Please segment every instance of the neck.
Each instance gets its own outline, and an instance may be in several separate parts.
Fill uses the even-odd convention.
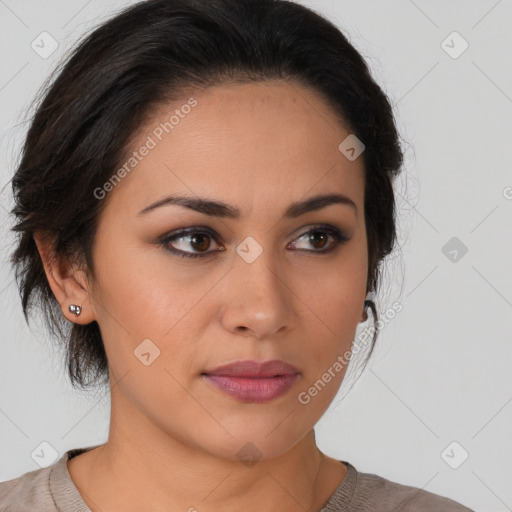
[[[340,462],[325,456],[317,447],[313,428],[289,450],[273,458],[264,458],[247,463],[235,458],[223,458],[171,436],[154,425],[139,411],[117,409],[113,400],[109,436],[107,443],[70,460],[68,464],[69,472],[91,512],[105,512],[113,510],[136,511],[147,509],[149,501],[152,510],[179,510],[193,512],[236,511],[243,510],[248,512],[264,510],[268,512],[319,511],[343,479],[347,468]]]

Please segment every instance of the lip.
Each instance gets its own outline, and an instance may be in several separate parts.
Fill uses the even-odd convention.
[[[292,387],[299,375],[299,370],[293,366],[280,360],[261,362],[250,360],[232,362],[203,372],[202,376],[215,387],[234,398],[244,402],[262,403],[275,399],[285,394]]]
[[[282,375],[293,375],[299,373],[298,369],[290,364],[280,360],[271,360],[262,362],[251,360],[242,360],[240,361],[234,361],[210,370],[206,370],[202,373],[209,375],[214,375],[238,377],[255,378],[272,377]]]

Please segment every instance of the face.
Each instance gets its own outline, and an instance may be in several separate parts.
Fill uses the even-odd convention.
[[[337,147],[350,134],[315,91],[278,81],[254,84],[221,85],[188,95],[180,102],[161,106],[132,142],[129,154],[137,153],[137,162],[108,194],[106,207],[101,214],[93,250],[95,275],[89,292],[93,311],[103,337],[113,383],[118,381],[112,393],[112,427],[122,428],[116,418],[123,418],[127,436],[152,432],[220,457],[235,459],[239,450],[249,442],[268,459],[286,452],[308,434],[336,395],[347,367],[339,359],[350,349],[363,308],[366,291],[367,247],[364,214],[364,165],[361,157],[349,161]],[[263,362],[276,359],[295,367],[295,373],[278,369],[268,378],[213,376],[212,369],[228,363],[248,360]],[[164,201],[172,195],[227,204],[229,210],[210,206],[207,212]],[[335,194],[346,198],[317,208],[289,209],[291,205],[318,196]]]

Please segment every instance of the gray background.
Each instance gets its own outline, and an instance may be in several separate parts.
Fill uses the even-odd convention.
[[[319,447],[331,456],[350,461],[357,469],[453,498],[476,510],[512,511],[512,385],[512,271],[512,154],[511,133],[512,94],[511,45],[512,0],[486,1],[405,0],[381,1],[303,0],[338,25],[367,60],[375,77],[393,102],[399,129],[407,144],[404,172],[397,184],[400,250],[388,261],[382,295],[377,302],[382,313],[397,300],[404,308],[383,328],[375,358],[343,401],[345,387],[316,427]],[[12,247],[7,211],[12,205],[9,183],[26,128],[25,112],[41,84],[79,36],[131,1],[81,0],[52,1],[0,0],[2,71],[0,82],[1,119],[0,218],[1,227],[0,322],[0,482],[39,468],[30,455],[45,441],[60,455],[68,449],[104,443],[108,435],[109,394],[80,395],[67,382],[61,352],[53,347],[41,327],[27,328],[7,258]],[[30,45],[45,30],[60,44],[52,55],[43,59]],[[469,46],[460,56],[465,39]]]

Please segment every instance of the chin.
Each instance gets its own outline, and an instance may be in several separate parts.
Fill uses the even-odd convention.
[[[241,418],[236,419],[232,418],[228,425],[220,422],[226,430],[220,427],[215,430],[215,436],[210,429],[208,439],[204,436],[199,436],[199,444],[214,456],[230,460],[239,460],[249,467],[260,460],[276,458],[292,449],[298,443],[313,429],[314,424],[301,424],[291,413],[288,417],[286,412],[277,417],[273,414],[270,422],[268,418],[261,418],[260,421],[252,419],[245,420]]]

